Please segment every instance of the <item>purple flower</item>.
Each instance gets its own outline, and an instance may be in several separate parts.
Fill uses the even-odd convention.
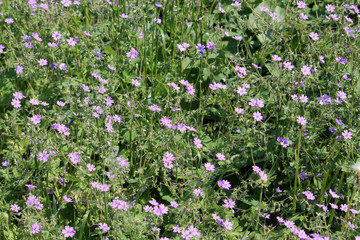
[[[38,156],[38,160],[42,162],[47,162],[50,155],[46,152],[48,151],[43,150],[45,151],[39,153]]]
[[[264,102],[260,99],[251,99],[249,103],[248,104],[249,106],[263,108],[264,106]]]
[[[15,99],[12,99],[11,105],[15,108],[20,108],[21,106],[21,104],[19,103],[21,103],[19,99],[13,98]]]
[[[226,199],[224,200],[224,204],[222,206],[226,207],[224,208],[229,208],[230,209],[234,208],[235,204],[235,200],[234,202],[230,197],[230,199]]]
[[[221,153],[217,153],[216,156],[218,159],[218,160],[223,161],[225,161],[226,160],[225,155]]]
[[[89,172],[95,171],[96,170],[95,165],[91,164],[86,164],[86,166]]]
[[[219,5],[218,10],[222,13],[226,13],[226,11],[221,7],[221,3],[219,3]]]
[[[55,41],[60,40],[61,40],[61,35],[62,37],[61,33],[60,33],[56,31],[54,33],[53,31],[52,37]]]
[[[127,19],[129,16],[123,13],[119,15],[121,16],[120,17],[124,19]]]
[[[27,200],[26,205],[29,206],[34,206],[36,209],[41,210],[42,210],[43,206],[43,204],[41,204],[39,199],[35,196],[34,195],[30,195]]]
[[[240,87],[240,85],[236,91],[238,94],[242,96],[247,95],[247,92],[245,88],[244,87]]]
[[[306,172],[302,172],[299,174],[299,178],[303,180],[307,179],[308,177],[307,178],[308,174]]]
[[[47,65],[48,61],[47,63],[47,60],[41,58],[38,62],[40,66],[44,66]]]
[[[110,230],[110,226],[109,228],[108,225],[105,223],[99,223],[99,229],[104,231],[105,232],[106,232]]]
[[[17,74],[19,74],[23,72],[24,66],[17,65],[19,66],[15,67],[15,70]]]
[[[75,165],[81,161],[81,160],[80,156],[78,152],[74,152],[70,153],[67,155],[70,159],[71,162]]]
[[[130,58],[131,59],[136,59],[134,58],[139,56],[139,55],[137,51],[136,52],[135,48],[131,48],[130,52],[128,52],[126,53],[126,57]]]
[[[315,197],[311,191],[305,191],[301,193],[304,194],[307,198],[309,200],[315,200]]]
[[[324,95],[318,98],[318,101],[320,105],[327,105],[327,104],[332,102],[332,101],[331,97],[326,94],[324,94]]]
[[[253,166],[252,169],[253,167],[253,171],[259,175],[261,179],[262,180],[266,182],[268,181],[268,177],[266,173],[265,175],[265,172],[261,170],[258,166]]]
[[[215,45],[216,45],[214,42],[210,41],[208,41],[206,46],[209,50],[210,51],[214,50],[215,49]]]
[[[348,210],[348,205],[346,204],[341,204],[340,210],[344,212],[347,212]]]
[[[171,207],[175,208],[175,209],[180,205],[175,201],[171,201],[170,203]]]
[[[129,209],[129,205],[124,201],[118,199],[118,197],[116,197],[113,201],[108,203],[113,209],[122,210],[127,211]]]
[[[294,67],[291,62],[286,62],[285,60],[284,64],[284,68],[288,69],[288,70],[292,71]]]
[[[71,0],[62,0],[61,3],[61,5],[62,3],[64,7],[69,7],[71,4],[72,6],[72,4]]]
[[[194,191],[194,193],[197,197],[204,194],[202,189],[198,188],[196,189],[194,189],[193,193]]]
[[[208,162],[204,164],[206,170],[209,171],[214,171],[215,169],[215,165],[212,164]]]
[[[306,121],[305,117],[299,116],[297,118],[297,122],[301,125],[303,126],[304,125],[307,123],[307,119]]]
[[[85,92],[90,92],[90,89],[87,85],[83,84],[82,83],[82,87]]]
[[[301,1],[297,2],[298,9],[299,8],[301,9],[306,8],[306,3],[302,2],[304,1]]]
[[[338,206],[336,204],[330,203],[329,203],[332,208],[334,209],[338,209]]]
[[[352,139],[352,132],[347,130],[346,129],[343,133],[342,131],[342,137],[343,135],[344,139]]]
[[[335,61],[339,62],[339,63],[344,65],[345,64],[349,62],[345,59],[341,57],[339,57],[335,59],[337,60]]]
[[[329,192],[330,194],[333,198],[338,198],[341,197],[337,194],[335,193],[337,192],[333,192],[330,188]]]
[[[195,146],[195,147],[199,149],[203,147],[202,142],[199,138],[195,137],[193,141],[193,142]]]
[[[315,41],[319,40],[319,34],[317,33],[311,32],[309,35],[309,37],[313,39]]]
[[[257,121],[261,121],[263,118],[263,117],[260,112],[256,111],[258,112],[254,112],[253,114],[253,118]]]
[[[67,70],[67,65],[66,67],[65,63],[60,63],[59,65],[59,69],[65,71],[65,73],[69,72]]]
[[[307,103],[308,101],[308,97],[302,94],[300,97],[299,96],[301,102],[303,103]]]
[[[283,137],[278,137],[277,140],[281,145],[285,148],[289,146],[290,146],[290,141],[287,139],[281,138]]]
[[[69,45],[71,46],[75,46],[76,45],[76,41],[75,38],[70,38],[66,40]]]
[[[205,51],[205,46],[199,43],[196,47],[198,50],[200,55],[203,55]]]
[[[8,24],[14,23],[14,20],[10,18],[8,19],[3,20]]]
[[[39,114],[35,115],[34,116],[30,118],[30,121],[35,125],[39,124],[41,121],[41,117],[43,117]]]
[[[311,74],[311,68],[306,66],[305,64],[301,69],[302,73],[306,76]]]
[[[33,234],[40,233],[40,231],[43,227],[36,222],[32,224],[31,227],[31,233]]]
[[[244,109],[240,108],[237,108],[236,106],[235,111],[237,114],[244,114],[245,112],[244,113]]]
[[[20,100],[26,97],[20,92],[14,92],[13,95],[15,99],[20,99]]]
[[[136,87],[140,86],[142,84],[138,81],[140,80],[134,79],[130,79],[132,80],[132,84]]]
[[[70,135],[71,134],[67,131],[70,129],[66,128],[66,126],[62,124],[55,123],[51,125],[52,129],[58,130],[57,131],[61,134],[62,134],[66,136]]]
[[[325,7],[328,12],[334,12],[335,8],[333,5],[329,4],[325,6]]]
[[[103,86],[99,86],[101,87],[98,87],[98,91],[100,94],[104,94],[106,91],[106,90]]]
[[[40,38],[38,33],[34,32],[33,31],[32,35],[34,38],[35,39],[40,42],[41,42],[44,40]]]
[[[168,209],[164,204],[160,204],[160,205],[155,206],[153,212],[154,214],[158,216],[168,214]]]
[[[224,229],[230,230],[234,229],[232,228],[233,224],[229,219],[226,219],[225,222],[222,223],[222,226],[226,228]]]
[[[162,6],[162,4],[158,2],[155,2],[155,6],[161,8]]]
[[[299,19],[306,20],[308,20],[308,16],[306,14],[302,13],[300,13]]]
[[[64,201],[70,203],[74,201],[66,195],[63,196]]]
[[[72,237],[74,236],[76,232],[73,227],[68,226],[64,226],[66,227],[62,230],[62,234],[63,234],[65,238]],[[62,0],[64,1],[66,0]]]
[[[231,185],[229,181],[225,180],[219,180],[217,183],[219,187],[225,189],[229,190],[231,187]]]
[[[168,152],[167,153],[166,151],[165,156],[162,160],[163,160],[164,166],[166,168],[171,169],[175,166],[172,163],[172,161],[176,160],[175,159],[173,154]]]
[[[92,34],[88,33],[90,32],[84,31],[82,32],[87,36],[92,36]]]
[[[112,106],[112,105],[115,101],[110,97],[109,97],[105,99],[106,103],[104,103],[108,106]]]
[[[20,207],[16,204],[14,204],[10,206],[10,210],[14,212],[19,212],[20,211]]]
[[[162,109],[156,105],[154,104],[150,106],[149,105],[149,110],[154,111],[158,111],[158,112],[162,111]]]
[[[190,47],[190,44],[189,44],[185,42],[181,44],[177,44],[178,49],[182,52],[185,51],[186,51],[187,48]]]
[[[278,13],[273,12],[269,12],[270,17],[274,20],[280,19],[279,18],[277,14]]]
[[[272,57],[273,61],[280,61],[283,59],[281,57],[277,55],[273,55]]]
[[[61,107],[63,107],[67,104],[65,102],[61,101],[57,101],[56,104]]]

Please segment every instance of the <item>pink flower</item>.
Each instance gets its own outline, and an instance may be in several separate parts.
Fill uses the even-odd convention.
[[[231,185],[229,181],[225,180],[219,180],[217,183],[219,187],[225,189],[229,190],[231,187]]]
[[[218,159],[218,160],[223,161],[225,161],[226,160],[225,155],[221,153],[217,153],[216,156]]]
[[[70,198],[66,196],[68,195],[64,195],[63,197],[64,201],[69,203],[72,202],[74,201]]]
[[[70,38],[66,40],[70,46],[75,46],[76,44],[76,39],[74,38]]]
[[[352,139],[352,132],[347,130],[345,130],[342,134],[342,135],[344,138],[345,139]]]
[[[158,216],[168,214],[168,209],[164,204],[160,204],[160,205],[154,207],[153,213]]]
[[[317,33],[311,32],[309,35],[309,37],[313,39],[315,41],[319,40],[319,34]]]
[[[38,62],[40,66],[44,66],[47,65],[48,61],[47,63],[47,60],[41,58]]]
[[[65,238],[72,237],[74,236],[76,232],[73,227],[67,226],[64,227],[66,228],[62,230],[62,234],[63,234]]]
[[[96,170],[95,165],[91,164],[86,164],[86,166],[89,172],[95,171]]]
[[[306,76],[311,74],[311,68],[306,66],[305,64],[301,69],[302,73]]]
[[[10,206],[10,210],[14,212],[19,212],[20,211],[20,207],[16,204],[14,204]]]
[[[235,200],[234,202],[230,197],[230,199],[226,199],[224,200],[224,204],[221,206],[223,206],[230,209],[234,208],[235,204]]]
[[[194,189],[194,193],[198,198],[199,195],[203,195],[203,190],[201,189]]]
[[[309,200],[315,200],[315,197],[311,191],[305,191],[303,192],[302,192],[307,198]]]
[[[14,23],[14,20],[10,18],[8,19],[3,20],[8,24]]]
[[[110,230],[110,226],[109,228],[108,225],[105,223],[99,223],[99,229],[105,231],[103,232],[108,232],[106,231]]]
[[[136,52],[135,48],[131,48],[130,52],[128,52],[127,51],[126,56],[131,59],[136,59],[134,58],[139,56],[139,55],[137,51]]]
[[[156,105],[154,104],[150,106],[149,105],[149,110],[154,111],[158,111],[158,112],[162,111],[162,109]]]
[[[215,166],[212,164],[208,162],[204,164],[206,170],[209,171],[214,171],[215,170]]]
[[[201,140],[196,137],[195,137],[193,141],[194,145],[195,145],[195,147],[199,149],[203,147],[202,142]]]
[[[306,8],[306,3],[302,1],[301,1],[297,2],[297,4],[298,8],[303,9],[301,8]]]
[[[261,121],[263,118],[263,117],[260,112],[254,112],[253,114],[253,118],[257,121]]]
[[[297,122],[301,125],[303,126],[304,125],[307,123],[307,119],[306,121],[305,117],[299,116],[297,118]]]

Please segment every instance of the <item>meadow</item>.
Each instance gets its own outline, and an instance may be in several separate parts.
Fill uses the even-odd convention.
[[[10,240],[25,239],[45,240],[84,239],[153,239],[166,240],[223,239],[227,240],[264,239],[360,239],[360,143],[358,135],[360,130],[360,44],[359,5],[357,0],[221,0],[1,0],[0,10],[0,239]]]

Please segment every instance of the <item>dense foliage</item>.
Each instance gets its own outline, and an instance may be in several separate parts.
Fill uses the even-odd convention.
[[[4,0],[0,7],[0,239],[234,239],[360,239],[359,196],[356,177],[360,175],[359,138],[360,98],[359,8],[355,1],[311,0],[246,0],[242,1],[192,0],[117,0],[27,0],[22,1]]]

